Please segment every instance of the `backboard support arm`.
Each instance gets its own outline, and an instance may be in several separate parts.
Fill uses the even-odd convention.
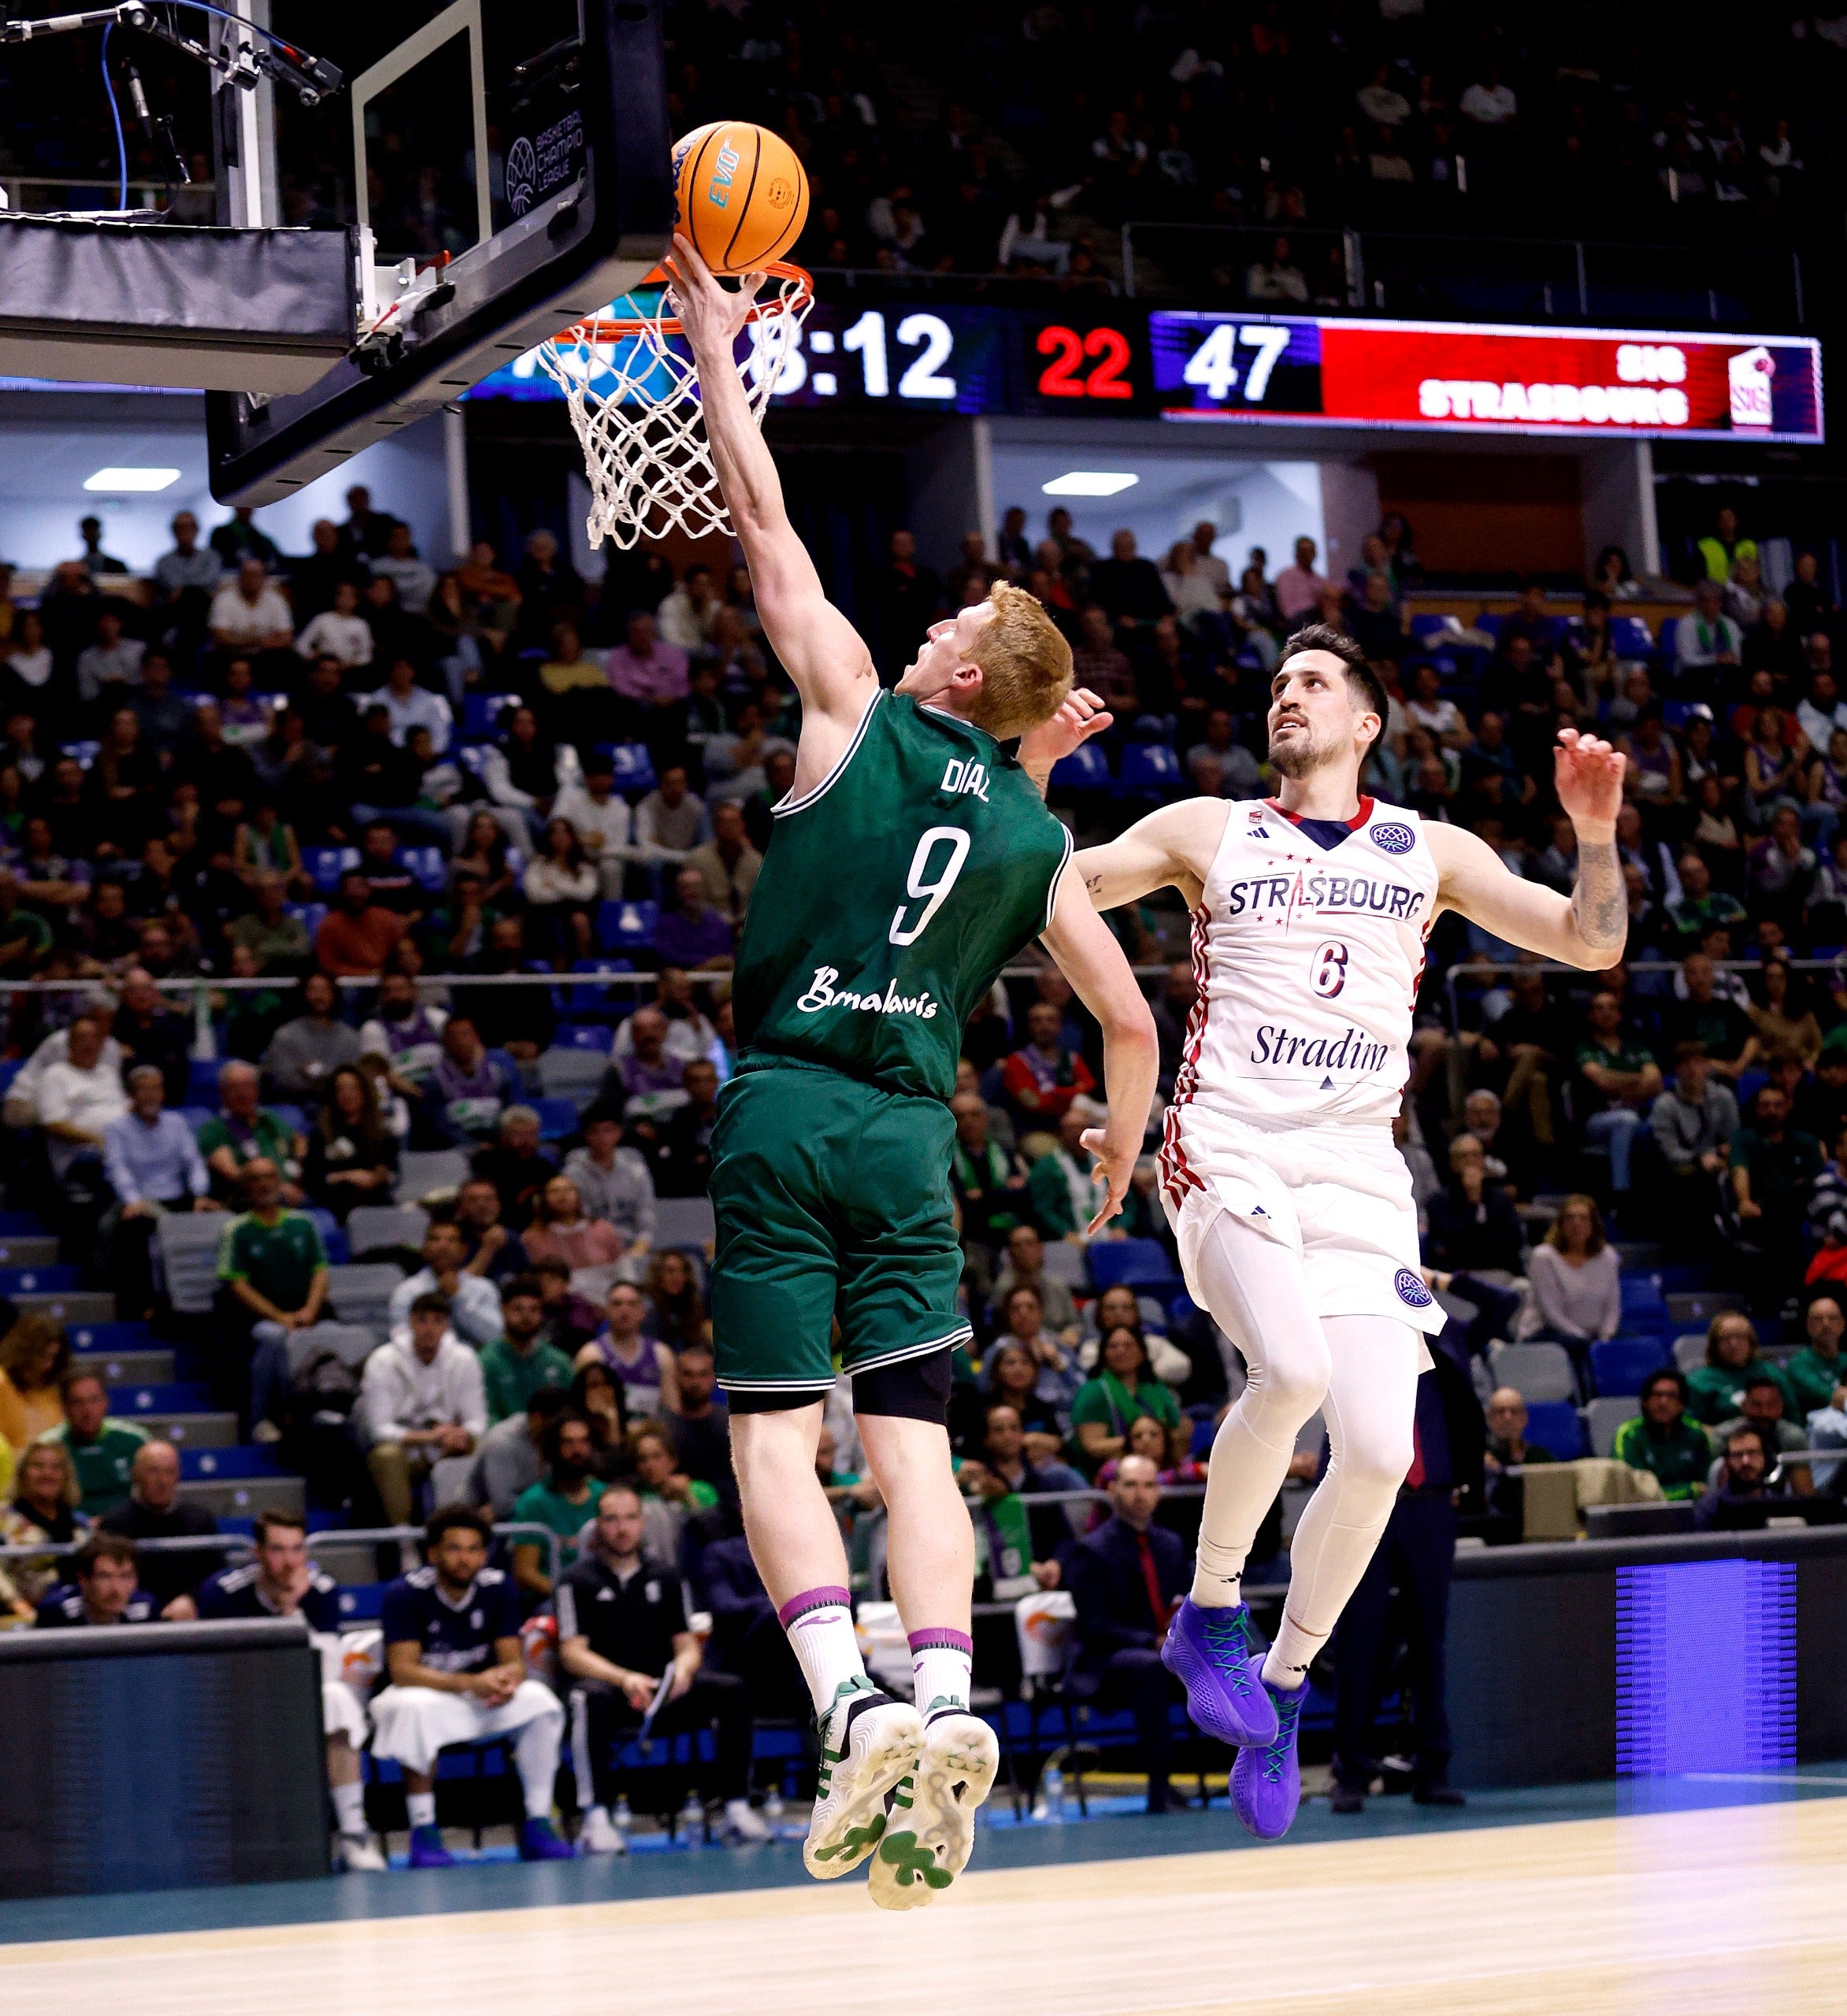
[[[239,88],[218,68],[212,71],[212,128],[217,196],[217,221],[221,224],[254,229],[282,222],[276,165],[274,86],[268,75],[261,76],[254,88]],[[234,59],[242,47],[255,44],[258,38],[232,22],[213,17],[211,28],[213,50]],[[269,26],[269,0],[221,0],[227,11],[258,28]]]

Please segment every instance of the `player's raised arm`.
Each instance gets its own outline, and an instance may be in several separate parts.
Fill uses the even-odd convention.
[[[1121,949],[1094,909],[1081,882],[1069,872],[1062,877],[1050,924],[1041,936],[1049,952],[1103,1030],[1107,1125],[1084,1132],[1081,1144],[1097,1158],[1097,1173],[1107,1184],[1108,1199],[1087,1229],[1094,1233],[1115,1216],[1126,1197],[1142,1146],[1159,1076],[1158,1041],[1151,1010]]]
[[[877,674],[868,648],[846,618],[829,602],[810,557],[789,522],[772,456],[752,416],[733,360],[734,346],[763,276],[751,276],[736,292],[720,284],[685,238],[677,235],[666,268],[672,277],[673,303],[695,360],[707,432],[725,502],[744,553],[759,617],[770,643],[795,684],[805,710],[855,725],[877,684]]]
[[[1135,901],[1159,888],[1170,885],[1180,890],[1191,909],[1200,901],[1204,876],[1222,839],[1229,810],[1225,800],[1197,797],[1163,806],[1136,823],[1113,841],[1078,852],[1074,864],[1096,909],[1104,911]]]
[[[1578,839],[1578,880],[1571,898],[1515,876],[1478,836],[1458,826],[1432,824],[1424,828],[1440,876],[1438,901],[1498,936],[1548,958],[1589,970],[1612,967],[1622,958],[1628,929],[1626,894],[1614,835],[1626,759],[1608,742],[1568,729],[1560,732],[1554,783],[1560,806],[1571,819]]]

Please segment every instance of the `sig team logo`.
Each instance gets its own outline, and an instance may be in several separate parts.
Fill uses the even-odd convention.
[[[1408,1268],[1400,1268],[1394,1277],[1394,1288],[1400,1299],[1410,1307],[1420,1310],[1430,1307],[1434,1298],[1417,1273]]]
[[[1415,845],[1415,836],[1412,828],[1401,823],[1389,822],[1374,826],[1370,835],[1375,846],[1388,854],[1396,856],[1408,853]]]

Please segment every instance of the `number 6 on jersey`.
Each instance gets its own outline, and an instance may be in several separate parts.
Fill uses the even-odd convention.
[[[965,863],[971,843],[970,833],[959,827],[940,826],[927,829],[922,836],[911,862],[907,884],[909,899],[925,899],[924,908],[907,928],[904,921],[908,903],[900,905],[895,913],[888,936],[893,946],[908,947],[918,939],[949,895]],[[927,879],[931,856],[938,843],[947,843],[950,850],[946,862],[935,880]]]
[[[1312,958],[1310,983],[1315,995],[1330,999],[1340,994],[1344,984],[1349,954],[1348,946],[1337,941],[1323,941],[1316,949]]]

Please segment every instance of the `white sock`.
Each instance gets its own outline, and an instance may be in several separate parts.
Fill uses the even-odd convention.
[[[1312,1633],[1293,1623],[1285,1611],[1276,1638],[1265,1658],[1260,1676],[1267,1684],[1282,1691],[1293,1692],[1307,1684],[1309,1666],[1332,1634],[1329,1632]]]
[[[363,1805],[364,1791],[362,1782],[354,1782],[331,1785],[329,1790],[339,1830],[344,1836],[358,1838],[368,1832]]]
[[[605,1825],[612,1824],[607,1807],[598,1803],[589,1808],[585,1815],[586,1823],[593,1821]]]
[[[933,1704],[943,1700],[966,1707],[970,1697],[972,1669],[972,1643],[964,1633],[944,1629],[911,1633],[909,1640],[912,1653],[915,1700],[919,1708],[927,1712]]]
[[[1209,1565],[1209,1551],[1219,1551],[1202,1533],[1198,1544],[1195,1573],[1191,1590],[1191,1600],[1199,1608],[1235,1607],[1241,1600],[1241,1558],[1239,1566],[1223,1571]]]
[[[831,1708],[843,1682],[866,1679],[851,1614],[849,1592],[841,1588],[826,1587],[805,1592],[781,1607],[778,1615],[808,1685],[817,1716],[824,1714]]]
[[[433,1792],[425,1793],[407,1793],[406,1800],[409,1822],[413,1828],[434,1825],[436,1822],[436,1799]]]

